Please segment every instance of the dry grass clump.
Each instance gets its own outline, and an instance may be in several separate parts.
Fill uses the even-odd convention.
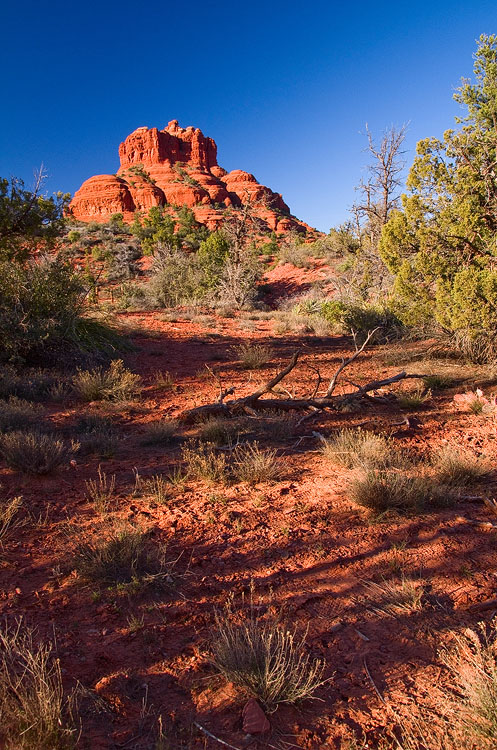
[[[277,458],[277,451],[270,449],[261,449],[257,441],[243,446],[238,446],[233,453],[233,461],[232,468],[235,478],[239,481],[243,481],[255,484],[261,482],[271,481],[276,479],[282,474],[282,468],[280,462]]]
[[[203,442],[211,443],[218,446],[224,445],[230,442],[236,435],[238,431],[238,427],[237,423],[231,420],[210,417],[199,428],[198,435],[199,439]]]
[[[99,465],[97,479],[86,481],[85,484],[88,498],[94,505],[98,512],[107,512],[114,498],[115,488],[115,474],[109,478],[101,469]]]
[[[23,368],[19,372],[14,368],[10,366],[0,367],[0,398],[5,398],[12,396],[32,401],[43,401],[50,397],[52,389],[61,382],[57,376],[52,373],[45,370],[37,369],[29,369]]]
[[[244,369],[254,370],[262,368],[270,362],[274,355],[274,354],[271,348],[267,346],[259,344],[252,344],[246,343],[234,348],[234,352]]]
[[[0,436],[0,455],[10,468],[16,469],[24,473],[41,475],[51,473],[69,460],[69,451],[63,442],[49,435],[33,432],[14,431]]]
[[[173,420],[169,421],[165,420],[160,420],[147,425],[146,430],[140,442],[142,446],[165,445],[169,445],[173,443],[177,436],[178,422]]]
[[[440,483],[452,486],[466,486],[483,478],[489,473],[492,467],[489,461],[475,455],[468,449],[453,445],[446,445],[436,450],[432,458],[432,464],[435,470],[437,479]]]
[[[290,416],[287,412],[280,412],[276,411],[265,411],[264,418],[257,421],[256,426],[257,431],[261,436],[268,440],[283,441],[293,437],[296,428],[298,424],[298,420],[294,417]]]
[[[420,409],[431,399],[432,395],[431,390],[427,389],[422,385],[418,385],[416,389],[402,393],[398,397],[398,404],[403,408],[413,410]]]
[[[0,501],[0,546],[5,541],[10,531],[14,528],[19,525],[18,513],[22,505],[22,496],[17,496],[9,499],[4,499]]]
[[[127,369],[122,360],[113,360],[107,369],[99,368],[84,371],[80,370],[73,379],[74,388],[79,397],[85,401],[111,400],[115,401],[126,400],[137,393],[141,380],[140,376]]]
[[[352,501],[377,513],[383,513],[390,510],[405,511],[419,511],[431,505],[439,505],[443,503],[443,488],[438,488],[428,476],[411,476],[403,472],[380,470],[368,470],[353,478],[349,486],[349,496]]]
[[[488,630],[481,622],[478,632],[467,628],[463,635],[456,634],[454,646],[443,649],[440,655],[442,660],[450,670],[463,698],[463,704],[460,711],[462,722],[468,735],[477,743],[477,747],[496,747],[497,729],[497,621],[495,618]]]
[[[406,459],[396,448],[392,439],[363,430],[359,429],[343,429],[324,441],[321,448],[322,455],[333,462],[348,468],[366,467],[371,468],[382,468],[405,463]]]
[[[36,643],[33,630],[24,627],[20,619],[14,627],[4,625],[0,630],[0,745],[7,750],[64,750],[74,747],[76,740],[76,731],[72,717],[73,702],[71,698],[65,699],[60,665],[53,653],[53,645],[49,643]]]
[[[298,636],[294,630],[289,630],[284,624],[257,617],[251,613],[248,619],[236,623],[230,610],[216,614],[216,631],[212,645],[214,665],[227,679],[250,696],[260,701],[267,711],[274,711],[280,703],[295,703],[306,698],[311,698],[323,682],[324,663],[311,657],[306,647],[305,636]]]
[[[176,387],[174,378],[169,371],[156,371],[154,374],[153,386],[158,389],[169,391],[174,391]]]
[[[194,440],[190,440],[182,449],[182,458],[186,465],[187,474],[195,479],[203,479],[211,482],[220,483],[226,483],[228,476],[228,465],[225,453],[216,452],[215,447],[209,443],[198,442]]]
[[[80,576],[86,581],[107,586],[132,584],[138,587],[155,584],[162,585],[171,581],[171,565],[167,565],[164,559],[163,549],[149,543],[148,536],[145,532],[125,530],[113,533],[109,539],[83,544],[77,548],[75,558],[75,567]]]
[[[457,380],[453,377],[446,375],[433,374],[426,376],[423,380],[423,384],[427,390],[441,390],[452,387],[457,383]]]
[[[112,423],[109,419],[103,418],[97,415],[89,415],[79,420],[75,430],[78,432],[79,452],[84,455],[89,454],[95,454],[104,459],[113,457],[116,453],[119,447],[121,441],[120,437]]]
[[[167,504],[170,494],[171,483],[165,476],[158,474],[142,480],[142,490],[144,494],[152,496],[155,501],[160,504]]]
[[[39,423],[43,409],[39,406],[37,406],[28,401],[22,399],[12,395],[8,400],[0,401],[0,432],[6,432],[12,430],[19,430],[33,425]]]
[[[402,576],[400,580],[386,580],[379,583],[370,581],[364,584],[367,595],[372,601],[371,609],[378,614],[385,614],[395,617],[403,615],[408,615],[414,612],[422,609],[422,603],[423,589],[419,581]]]

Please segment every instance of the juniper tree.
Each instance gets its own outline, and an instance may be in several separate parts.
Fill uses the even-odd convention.
[[[497,326],[497,35],[481,35],[474,58],[474,81],[463,79],[453,98],[466,110],[464,116],[456,118],[456,128],[447,130],[442,139],[426,138],[417,144],[417,154],[407,180],[408,192],[402,196],[402,210],[394,211],[383,230],[380,246],[381,257],[395,277],[393,289],[393,305],[405,322],[417,324],[435,320],[448,331],[465,332],[472,336],[496,333]]]

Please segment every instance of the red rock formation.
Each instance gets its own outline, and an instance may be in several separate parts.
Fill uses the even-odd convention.
[[[128,136],[119,148],[120,166],[117,175],[101,175],[88,179],[75,194],[71,203],[72,216],[81,221],[106,221],[114,213],[122,213],[126,221],[132,221],[135,211],[147,212],[151,206],[185,205],[193,209],[198,220],[213,230],[221,223],[223,207],[244,205],[247,201],[259,203],[257,212],[269,230],[283,232],[294,230],[306,233],[310,228],[291,215],[281,195],[258,183],[252,174],[239,170],[228,173],[217,164],[217,147],[213,139],[205,137],[200,130],[192,127],[182,128],[173,119],[164,130],[140,127]]]

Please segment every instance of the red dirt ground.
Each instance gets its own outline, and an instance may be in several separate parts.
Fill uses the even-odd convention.
[[[204,366],[208,365],[240,397],[274,373],[296,348],[303,349],[302,362],[285,381],[286,388],[302,394],[315,377],[305,363],[318,364],[323,373],[332,373],[351,347],[347,339],[277,336],[272,320],[255,320],[249,333],[240,318],[217,319],[211,329],[183,320],[165,323],[157,313],[122,314],[132,331],[136,350],[125,358],[128,366],[143,376],[142,396],[126,406],[84,405],[75,398],[63,405],[47,404],[47,419],[67,430],[83,412],[110,414],[124,435],[121,448],[110,460],[76,455],[76,465],[47,478],[30,478],[0,467],[1,490],[6,497],[21,494],[29,516],[3,550],[1,561],[1,613],[11,619],[21,614],[44,637],[55,635],[67,688],[78,682],[104,700],[83,700],[81,748],[154,748],[158,715],[171,738],[169,748],[218,748],[222,745],[189,728],[194,720],[233,747],[341,748],[345,729],[365,734],[372,748],[391,721],[367,674],[367,669],[380,693],[399,711],[412,700],[428,706],[436,702],[435,684],[451,680],[436,654],[452,631],[490,618],[496,608],[484,607],[496,594],[496,530],[477,527],[469,521],[492,521],[491,512],[478,500],[462,500],[452,508],[416,516],[389,515],[376,522],[347,498],[346,485],[350,473],[323,460],[313,430],[328,435],[339,427],[359,425],[393,436],[395,441],[427,459],[434,447],[451,440],[471,447],[476,453],[495,457],[496,425],[494,417],[460,412],[453,407],[453,394],[469,389],[486,374],[461,368],[464,385],[435,393],[410,426],[398,424],[406,413],[397,406],[372,406],[358,413],[324,414],[293,428],[287,437],[260,439],[263,445],[276,445],[284,464],[284,475],[276,482],[258,485],[215,486],[191,481],[173,489],[166,505],[133,493],[135,468],[142,477],[169,472],[181,462],[181,448],[141,447],[140,442],[146,423],[162,418],[175,418],[185,409],[213,401],[219,388]],[[280,709],[271,716],[272,735],[260,740],[243,736],[241,715],[246,699],[214,674],[208,658],[214,611],[233,595],[237,604],[253,582],[255,594],[304,632],[312,654],[326,660],[329,682],[317,691],[318,700]],[[153,540],[167,544],[168,558],[176,560],[177,583],[165,593],[129,596],[84,586],[71,566],[76,545],[106,533],[114,520],[151,532]],[[376,613],[368,605],[363,582],[394,578],[401,573],[418,577],[424,590],[422,610],[392,617]],[[385,355],[424,349],[427,343],[373,347],[347,371],[346,377],[355,383],[395,373],[404,367],[384,364]],[[107,475],[116,475],[118,500],[108,516],[97,513],[86,497],[85,481],[96,477],[99,462]],[[262,370],[249,373],[241,369],[231,348],[246,340],[271,344],[274,360]],[[177,387],[171,391],[154,385],[157,371],[172,373]],[[496,475],[467,495],[496,494]],[[423,370],[423,361],[409,365],[411,371]]]

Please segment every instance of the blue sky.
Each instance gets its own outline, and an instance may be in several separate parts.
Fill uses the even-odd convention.
[[[497,33],[497,2],[469,2],[380,2],[291,2],[253,0],[249,3],[196,1],[141,4],[111,0],[98,3],[41,2],[28,1],[3,7],[0,31],[3,112],[0,118],[0,176],[18,175],[31,184],[34,169],[43,162],[50,176],[45,189],[74,192],[87,177],[118,170],[118,144],[139,125],[163,127],[174,118],[183,126],[194,125],[217,141],[219,163],[227,169],[252,171],[259,181],[282,193],[294,214],[324,231],[345,220],[366,160],[365,122],[378,136],[385,127],[410,121],[406,159],[412,162],[416,141],[450,128],[459,109],[451,97],[462,76],[471,76],[475,39],[482,33]]]

